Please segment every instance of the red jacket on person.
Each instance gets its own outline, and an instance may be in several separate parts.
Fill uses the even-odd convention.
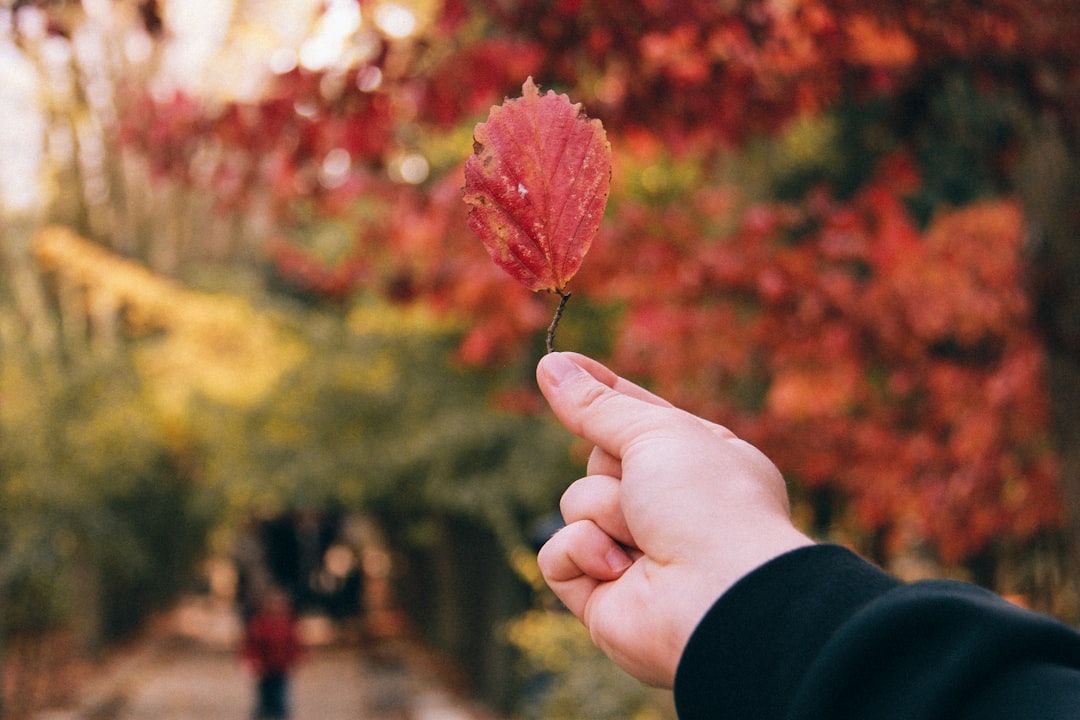
[[[272,674],[286,674],[302,657],[302,647],[298,637],[296,619],[288,609],[268,608],[252,617],[247,626],[241,655],[252,665],[255,672],[260,675]]]

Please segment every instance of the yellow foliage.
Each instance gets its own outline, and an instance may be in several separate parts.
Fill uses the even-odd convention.
[[[382,354],[368,359],[361,363],[341,363],[336,375],[340,388],[358,391],[366,391],[383,390],[392,387],[398,380],[398,366],[392,358]]]
[[[454,320],[439,315],[427,305],[418,303],[401,309],[389,307],[381,303],[357,304],[350,311],[348,317],[348,328],[356,334],[371,334],[391,336],[398,336],[412,334],[430,334],[453,331],[456,326]]]
[[[839,127],[835,117],[827,115],[810,117],[804,116],[793,122],[780,139],[786,162],[794,168],[813,168],[828,165],[836,154],[834,149],[839,141]]]
[[[214,318],[212,309],[203,321],[192,318],[176,324],[166,336],[139,349],[136,356],[139,373],[167,407],[180,410],[196,392],[215,400],[234,405],[251,405],[264,396],[283,375],[299,365],[307,356],[307,348],[299,341],[285,337],[268,319],[249,308],[250,320]]]
[[[191,398],[198,394],[233,405],[250,405],[265,395],[282,376],[302,363],[308,354],[307,345],[283,332],[272,319],[238,296],[197,292],[172,279],[161,277],[139,264],[118,256],[65,228],[53,226],[43,229],[35,239],[35,256],[42,269],[56,273],[66,283],[87,293],[87,307],[111,307],[117,314],[122,310],[132,330],[162,331],[162,336],[146,342],[136,353],[137,368],[161,407],[170,415],[183,412]]]
[[[539,610],[532,610],[517,618],[507,626],[507,639],[536,667],[545,671],[555,673],[568,671],[581,657],[597,652],[584,626],[570,613]]]
[[[536,555],[533,551],[523,546],[518,546],[509,552],[509,564],[516,574],[526,582],[535,590],[540,590],[546,586],[538,565]]]

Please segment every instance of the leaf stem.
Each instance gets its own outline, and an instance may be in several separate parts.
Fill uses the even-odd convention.
[[[552,321],[547,330],[546,343],[546,349],[547,353],[553,352],[554,336],[566,305],[571,296],[571,293],[558,290],[553,291],[559,295],[561,299],[556,310]]]

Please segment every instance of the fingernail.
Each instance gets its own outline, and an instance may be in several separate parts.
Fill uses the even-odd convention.
[[[626,552],[621,547],[613,547],[608,552],[605,559],[612,571],[620,574],[630,567],[632,561]]]
[[[557,386],[566,380],[582,372],[581,368],[563,353],[554,352],[546,355],[542,360],[542,368],[545,373],[553,384]]]

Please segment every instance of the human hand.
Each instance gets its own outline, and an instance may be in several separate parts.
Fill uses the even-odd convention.
[[[772,558],[813,542],[793,527],[785,484],[777,468],[758,450],[725,428],[681,410],[587,357],[571,353],[549,353],[540,360],[537,372],[539,386],[559,420],[571,431],[595,445],[588,462],[587,475],[573,483],[562,496],[561,509],[566,525],[541,548],[537,561],[548,585],[589,630],[593,641],[623,669],[648,684],[671,688],[680,656],[696,626],[715,601],[741,577]]]

